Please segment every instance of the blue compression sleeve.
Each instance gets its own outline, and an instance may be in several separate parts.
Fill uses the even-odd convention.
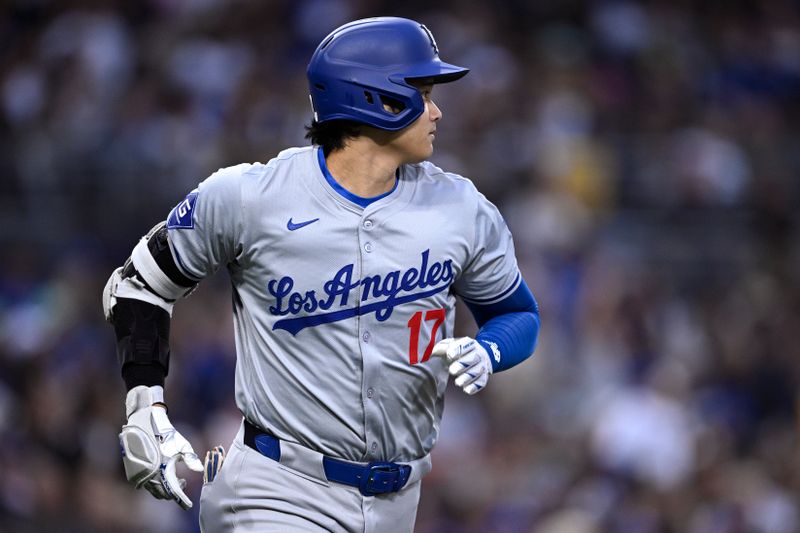
[[[511,295],[497,303],[486,305],[478,305],[465,301],[480,328],[476,338],[492,357],[493,372],[503,371],[520,363],[532,355],[537,341],[540,324],[538,304],[524,280],[522,280],[519,286]],[[500,355],[499,361],[492,345],[495,345]]]

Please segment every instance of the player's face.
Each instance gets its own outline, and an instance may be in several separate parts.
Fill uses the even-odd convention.
[[[392,140],[391,144],[400,155],[404,163],[414,163],[422,161],[430,157],[433,152],[433,145],[437,123],[442,118],[442,112],[431,98],[432,84],[418,86],[425,103],[424,111],[417,120],[403,130]]]

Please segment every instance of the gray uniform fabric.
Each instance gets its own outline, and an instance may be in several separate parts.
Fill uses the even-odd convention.
[[[235,531],[239,533],[306,533],[320,531],[358,533],[409,533],[413,531],[420,494],[420,481],[409,484],[401,492],[369,497],[362,496],[356,488],[328,482],[322,477],[297,470],[266,458],[243,444],[240,430],[218,475],[211,483],[204,485],[200,501],[200,526],[203,533],[214,533],[222,531]]]
[[[425,458],[436,442],[448,372],[440,358],[424,360],[436,341],[453,336],[455,296],[486,305],[500,300],[518,287],[520,280],[511,235],[497,209],[465,178],[445,172],[428,162],[400,167],[395,190],[364,208],[337,192],[321,168],[316,147],[286,149],[267,164],[244,164],[220,170],[204,181],[172,211],[167,223],[173,256],[187,276],[200,280],[225,266],[232,281],[237,360],[235,385],[237,406],[248,420],[285,440],[340,459],[364,462],[380,460],[406,462]]]

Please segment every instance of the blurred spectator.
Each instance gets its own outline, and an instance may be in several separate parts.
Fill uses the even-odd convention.
[[[301,144],[310,115],[304,77],[306,63],[320,37],[346,20],[381,13],[424,20],[438,36],[445,58],[473,69],[462,85],[437,88],[433,94],[444,113],[433,161],[466,174],[501,208],[515,236],[522,270],[540,301],[544,326],[536,356],[516,372],[494,376],[486,391],[471,399],[450,390],[432,472],[424,482],[417,529],[421,532],[594,532],[787,533],[800,530],[797,391],[800,374],[800,223],[800,6],[789,0],[754,2],[581,1],[567,2],[411,2],[192,0],[30,2],[17,0],[0,7],[0,208],[0,462],[0,531],[198,531],[196,509],[188,513],[127,487],[118,456],[117,434],[125,414],[112,330],[103,321],[99,295],[109,273],[125,259],[136,240],[201,180],[220,167],[243,160],[266,161],[282,146]],[[231,440],[239,420],[233,401],[233,347],[228,284],[218,275],[176,309],[172,330],[173,364],[166,391],[175,422],[199,451]],[[457,328],[467,335],[474,327],[463,308]],[[190,478],[189,492],[196,502],[201,480]]]

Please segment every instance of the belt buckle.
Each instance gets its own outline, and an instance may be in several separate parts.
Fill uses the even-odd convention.
[[[395,463],[389,462],[374,462],[368,464],[365,468],[365,474],[359,479],[359,490],[363,496],[372,496],[389,492],[394,492],[400,489],[405,484],[401,482],[402,476],[402,466]]]

